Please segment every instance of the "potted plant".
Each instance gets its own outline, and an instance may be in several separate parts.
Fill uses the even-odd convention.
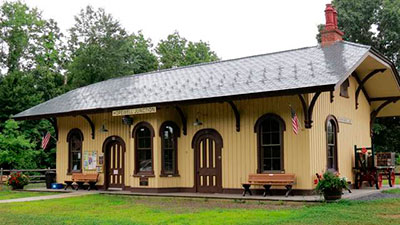
[[[316,191],[320,194],[322,194],[327,201],[332,200],[336,200],[341,199],[343,189],[348,189],[348,185],[347,180],[345,177],[340,178],[338,173],[335,173],[328,171],[323,174],[323,175],[319,180],[319,181],[316,187]]]
[[[20,173],[21,172],[15,172],[17,173],[13,173],[8,177],[7,184],[8,185],[12,187],[12,191],[13,190],[23,189],[25,185],[26,185],[29,183],[29,179],[28,176],[25,175]]]

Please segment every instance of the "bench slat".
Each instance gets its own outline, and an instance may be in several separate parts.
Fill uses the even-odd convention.
[[[81,181],[86,182],[97,182],[98,180],[99,173],[91,174],[74,173],[72,175],[72,180],[74,181],[83,182]]]
[[[280,186],[291,185],[295,183],[295,175],[293,174],[249,174],[248,183],[246,184],[263,185],[275,185]]]

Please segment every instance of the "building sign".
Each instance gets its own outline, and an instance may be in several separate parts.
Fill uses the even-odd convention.
[[[144,108],[138,108],[132,109],[118,110],[112,111],[112,116],[117,116],[134,115],[141,114],[156,113],[156,107],[146,107]]]
[[[338,120],[339,123],[350,124],[351,125],[352,124],[352,120],[348,118],[343,117],[339,117]]]

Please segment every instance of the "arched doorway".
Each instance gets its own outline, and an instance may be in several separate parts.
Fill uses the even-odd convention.
[[[106,139],[103,144],[103,150],[105,157],[104,185],[105,189],[112,188],[123,188],[125,183],[124,182],[125,152],[126,148],[123,139],[117,136],[111,136]]]
[[[218,193],[222,192],[222,157],[221,152],[223,145],[223,141],[221,136],[216,130],[212,129],[204,129],[197,132],[193,138],[192,143],[192,147],[194,150],[194,160],[195,182],[195,188],[196,192],[209,193]]]

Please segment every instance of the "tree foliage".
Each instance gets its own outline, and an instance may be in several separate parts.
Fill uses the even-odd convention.
[[[43,19],[40,12],[35,8],[30,8],[25,4],[19,2],[5,2],[0,9],[0,67],[3,75],[6,73],[12,73],[16,71],[30,71],[42,67],[46,67],[54,72],[59,72],[65,58],[62,50],[63,48],[61,40],[62,35],[55,21]]]
[[[105,80],[110,78],[145,72],[157,69],[158,62],[156,56],[152,53],[150,49],[152,45],[150,40],[145,38],[140,31],[137,35],[133,34],[129,35],[113,17],[100,8],[96,10],[92,7],[88,6],[75,17],[75,24],[70,30],[69,49],[71,56],[71,62],[68,68],[68,84],[73,88],[84,86],[93,83]]]
[[[41,137],[45,132],[50,131],[54,132],[49,122],[45,121],[28,121],[22,122],[17,126],[13,123],[8,121],[11,116],[58,95],[64,92],[64,78],[62,74],[63,66],[66,59],[65,52],[65,47],[62,42],[62,34],[56,24],[53,20],[45,20],[36,8],[30,8],[25,4],[18,1],[16,2],[6,2],[0,6],[0,46],[1,50],[0,57],[0,129],[3,133],[3,147],[2,151],[3,157],[7,152],[7,161],[0,162],[0,167],[9,166],[14,166],[14,168],[24,168],[35,165],[42,167],[54,165],[54,158],[49,160],[47,156],[54,155],[54,143],[50,143],[50,148],[46,151],[40,150],[40,143]],[[33,140],[27,145],[21,145],[26,152],[20,154],[12,145],[15,140],[25,140],[25,137],[29,137]],[[27,157],[24,159],[10,159],[14,156],[17,157]],[[5,149],[8,143],[10,144],[10,149]],[[25,159],[26,163],[17,163]],[[9,152],[16,150],[15,155]],[[9,143],[6,138],[10,138]]]
[[[0,165],[4,168],[8,169],[21,168],[36,168],[37,166],[35,159],[39,152],[34,150],[35,148],[35,143],[31,142],[19,129],[18,123],[13,120],[8,120],[5,124],[4,128],[0,134]]]
[[[400,68],[400,61],[399,57],[400,45],[400,1],[390,0],[334,0],[333,3],[338,12],[338,26],[344,33],[345,40],[372,46],[394,62],[399,70]],[[378,150],[383,151],[391,151],[400,152],[400,122],[399,118],[393,117],[388,118],[378,118],[373,128],[374,132],[374,143]],[[322,29],[321,24],[318,29]]]
[[[196,42],[187,41],[186,39],[180,36],[178,32],[174,32],[173,34],[168,35],[167,40],[161,40],[157,46],[156,51],[160,58],[161,68],[170,68],[174,67],[190,65],[205,62],[210,62],[215,61],[219,59],[216,53],[211,50],[208,43],[202,41]]]

